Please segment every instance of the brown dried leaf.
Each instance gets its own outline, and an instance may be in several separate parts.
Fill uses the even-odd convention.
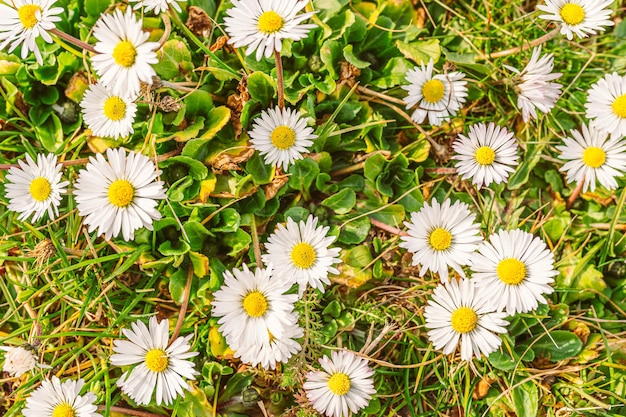
[[[210,36],[212,29],[212,25],[211,20],[207,13],[201,8],[196,6],[189,6],[188,9],[189,16],[187,20],[186,25],[195,35],[207,38]]]

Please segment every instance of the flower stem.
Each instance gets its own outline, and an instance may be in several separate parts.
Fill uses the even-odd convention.
[[[184,288],[183,297],[180,310],[175,329],[169,341],[168,346],[170,346],[176,339],[179,336],[187,310],[189,299],[190,292],[194,274],[194,270],[193,265],[189,265],[187,278],[186,283]]]
[[[110,412],[114,412],[141,417],[163,417],[163,414],[156,414],[148,412],[129,409],[122,407],[115,406],[111,406],[109,409]],[[106,410],[107,408],[105,405],[98,406],[98,410]]]
[[[576,187],[568,199],[566,204],[566,208],[567,210],[571,209],[571,208],[580,194],[582,190],[584,183],[584,178],[585,177],[581,178]]]
[[[284,88],[283,69],[281,57],[280,52],[274,49],[274,53],[276,64],[277,81],[278,91],[278,105],[281,110],[284,108],[284,100],[285,102],[284,93]]]
[[[409,233],[406,232],[394,227],[374,219],[370,217],[370,223],[374,226],[389,233],[400,236],[409,236]]]
[[[524,51],[544,43],[558,35],[561,27],[557,27],[557,28],[538,38],[524,44],[520,46],[492,53],[484,54],[477,57],[477,60],[484,60],[504,57],[506,56],[513,55],[521,51]]]
[[[98,53],[93,46],[75,37],[57,29],[53,27],[49,32],[71,43],[76,46],[89,52],[97,54]]]

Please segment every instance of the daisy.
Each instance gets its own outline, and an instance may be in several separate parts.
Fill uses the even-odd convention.
[[[152,222],[161,218],[156,200],[166,198],[163,181],[155,181],[162,171],[156,169],[153,162],[146,156],[133,152],[126,153],[124,149],[117,149],[107,149],[108,163],[101,154],[91,157],[85,169],[80,170],[75,186],[74,194],[79,214],[85,217],[83,222],[89,226],[88,233],[98,228],[98,234],[104,234],[106,239],[118,236],[121,232],[125,241],[134,240],[134,231],[142,227],[152,230]]]
[[[0,51],[10,45],[8,52],[10,53],[14,50],[21,44],[21,58],[25,60],[30,50],[33,51],[39,64],[43,63],[42,56],[36,43],[36,38],[41,37],[46,42],[51,44],[53,40],[47,31],[55,28],[55,22],[61,21],[61,17],[57,16],[65,10],[60,7],[50,8],[57,0],[3,0],[0,4],[0,39]]]
[[[452,205],[448,198],[440,205],[434,198],[430,205],[426,202],[420,211],[411,213],[411,222],[403,222],[408,228],[408,236],[403,236],[400,246],[413,253],[413,265],[421,265],[420,276],[424,276],[427,270],[438,273],[442,282],[448,281],[448,267],[452,267],[457,272],[464,277],[462,266],[469,264],[472,255],[482,240],[479,230],[480,224],[474,223],[475,215],[469,211],[469,205],[458,201]]]
[[[152,316],[149,321],[149,327],[139,320],[131,324],[132,330],[122,328],[122,332],[129,340],[115,340],[113,350],[115,354],[111,355],[110,360],[112,364],[117,366],[134,365],[131,369],[125,372],[117,381],[117,385],[139,405],[148,405],[156,388],[156,405],[169,405],[180,395],[191,388],[183,378],[194,380],[198,372],[194,370],[194,363],[187,359],[199,355],[199,352],[190,352],[189,341],[193,335],[176,338],[168,347],[169,329],[168,320],[157,321],[156,317]]]
[[[4,362],[2,368],[3,371],[8,373],[14,377],[19,377],[25,373],[29,372],[34,369],[37,364],[36,356],[31,351],[21,346],[17,347],[10,347],[0,346],[0,350],[4,350],[6,352],[4,356]]]
[[[458,173],[465,179],[470,179],[478,187],[487,186],[494,182],[498,184],[507,180],[509,173],[514,172],[514,166],[518,165],[517,146],[513,133],[490,122],[488,125],[481,123],[470,126],[468,136],[460,134],[452,146],[457,154],[452,158],[458,160],[455,165]]]
[[[472,260],[472,280],[483,296],[495,304],[498,311],[505,309],[507,314],[524,313],[534,310],[538,307],[538,302],[547,303],[543,295],[553,293],[553,288],[549,285],[554,282],[553,277],[559,274],[554,267],[554,257],[543,241],[530,233],[517,229],[510,231],[501,230],[496,234],[491,235],[489,241],[482,243]]]
[[[293,323],[284,326],[284,330],[281,337],[277,338],[268,332],[269,336],[269,342],[258,345],[243,346],[238,349],[234,356],[240,358],[242,362],[251,364],[253,366],[261,365],[265,369],[275,369],[277,363],[286,363],[291,357],[294,354],[301,350],[301,345],[294,339],[303,338],[303,331],[297,323],[297,316],[292,313]]]
[[[158,60],[155,50],[159,47],[157,42],[147,42],[150,33],[142,31],[142,20],[136,20],[131,8],[127,8],[125,14],[118,9],[112,14],[103,15],[93,28],[93,35],[98,41],[93,48],[99,53],[91,58],[92,64],[100,78],[100,82],[111,89],[113,94],[120,95],[135,96],[139,94],[141,82],[152,85],[152,77],[157,75],[151,64],[156,64]]]
[[[274,338],[282,339],[286,327],[293,324],[292,317],[293,305],[298,298],[297,294],[285,294],[291,287],[289,281],[272,276],[271,268],[266,269],[258,268],[253,274],[244,263],[242,270],[224,271],[224,284],[214,295],[212,315],[220,318],[218,322],[222,334],[231,348],[237,352],[241,347],[260,346],[270,342],[270,333]]]
[[[586,118],[591,119],[591,124],[598,129],[608,131],[611,135],[622,137],[626,136],[626,76],[620,76],[615,72],[607,75],[596,83],[592,85],[588,93],[587,102],[585,103],[586,111]]]
[[[58,164],[56,156],[52,154],[44,155],[38,153],[36,164],[29,154],[25,154],[26,164],[22,160],[18,161],[19,167],[11,167],[6,177],[8,182],[5,184],[6,196],[9,200],[9,210],[19,213],[18,220],[23,221],[33,215],[32,221],[36,222],[47,212],[51,220],[56,217],[61,200],[61,195],[66,192],[65,187],[70,183],[66,181],[60,181],[62,176],[61,170],[62,166]]]
[[[230,38],[228,42],[237,48],[247,46],[245,54],[250,56],[256,49],[256,60],[260,61],[264,55],[268,59],[275,51],[280,52],[282,48],[282,39],[291,39],[297,41],[306,37],[309,31],[318,26],[314,24],[302,24],[302,22],[313,16],[315,12],[310,12],[297,15],[308,4],[308,0],[232,0],[233,7],[227,10],[224,20],[226,32]]]
[[[462,277],[460,281],[452,280],[445,285],[439,284],[435,290],[424,311],[425,325],[429,330],[427,334],[436,349],[442,349],[444,354],[451,354],[456,350],[460,340],[460,345],[461,360],[470,361],[474,355],[480,359],[482,353],[487,356],[498,348],[503,340],[496,334],[505,333],[508,322],[504,320],[506,313],[497,312],[495,307],[488,298],[478,296],[478,290],[473,281]]]
[[[318,359],[324,371],[312,371],[307,373],[303,387],[310,402],[317,411],[329,417],[347,417],[352,413],[356,413],[367,405],[372,397],[376,392],[373,385],[373,371],[368,365],[368,361],[357,356],[351,351],[344,350],[340,351],[332,351],[330,360],[327,356]]]
[[[309,152],[307,148],[313,145],[313,140],[317,138],[311,127],[307,127],[305,119],[301,118],[298,110],[283,109],[277,108],[262,111],[261,116],[255,120],[252,131],[248,132],[253,148],[259,151],[263,155],[266,164],[282,166],[283,171],[287,171],[289,165],[294,163],[294,161],[303,158],[302,153]]]
[[[568,40],[572,40],[575,33],[579,38],[584,38],[591,34],[596,34],[596,31],[604,31],[604,26],[613,26],[614,22],[609,19],[612,12],[608,7],[613,3],[613,0],[546,0],[546,4],[537,6],[538,9],[549,14],[540,15],[539,18],[562,23],[560,33],[567,36]]]
[[[298,283],[300,295],[304,293],[307,284],[324,292],[324,285],[330,285],[328,274],[339,274],[339,271],[332,265],[342,262],[338,257],[341,248],[328,248],[335,240],[335,236],[327,236],[329,226],[317,226],[318,219],[310,214],[306,221],[296,222],[290,218],[287,219],[287,225],[278,224],[276,232],[269,236],[268,241],[265,246],[268,253],[261,256],[264,264],[272,264],[274,268],[274,274],[290,284]]]
[[[86,92],[80,104],[83,110],[83,118],[87,126],[92,132],[94,136],[118,138],[124,137],[134,132],[132,125],[137,109],[136,104],[132,101],[135,99],[125,95],[118,95],[114,94],[102,84],[92,84]]]
[[[455,72],[432,75],[434,62],[431,58],[426,67],[422,63],[421,68],[416,67],[407,72],[406,79],[410,84],[401,87],[409,92],[405,100],[408,109],[417,106],[411,117],[417,123],[422,123],[427,116],[431,125],[437,126],[448,120],[457,113],[465,102],[467,94],[467,82],[463,80],[465,74],[461,72]]]
[[[137,2],[134,7],[135,10],[139,10],[143,7],[144,14],[149,12],[154,11],[155,16],[168,11],[170,5],[179,13],[183,12],[177,1],[183,1],[181,0],[129,0],[132,2]]]
[[[568,137],[564,139],[564,145],[556,146],[560,153],[559,158],[567,161],[561,169],[567,173],[567,181],[578,183],[584,180],[583,191],[590,189],[594,192],[597,182],[609,190],[617,189],[618,185],[615,178],[623,175],[626,170],[626,143],[623,139],[616,137],[607,137],[608,133],[583,124],[582,132],[571,130],[572,138]]]
[[[67,380],[62,383],[55,375],[51,380],[47,379],[41,382],[41,386],[34,391],[26,400],[25,408],[22,411],[23,417],[103,417],[97,412],[97,407],[94,403],[96,400],[96,395],[92,392],[87,392],[84,396],[78,395],[84,385],[84,380],[80,379],[76,381],[71,380]]]
[[[515,68],[505,65],[504,66],[517,74],[512,80],[515,89],[518,95],[517,106],[521,111],[524,122],[528,122],[532,118],[537,119],[537,114],[536,109],[544,113],[549,113],[554,106],[560,95],[561,84],[550,82],[560,77],[563,73],[551,73],[554,67],[553,54],[545,54],[540,59],[541,47],[537,47],[533,49],[531,58],[527,65],[521,72]]]

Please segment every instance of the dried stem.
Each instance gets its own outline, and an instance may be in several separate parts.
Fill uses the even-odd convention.
[[[258,268],[262,267],[261,258],[261,254],[260,243],[257,229],[256,224],[256,219],[254,215],[252,217],[251,234],[252,232],[253,247],[255,259],[256,267]]]
[[[394,227],[374,219],[370,217],[370,223],[374,226],[389,233],[396,235],[403,236],[409,236],[409,233],[406,232]]]
[[[159,45],[158,49],[161,49],[165,43],[168,39],[171,33],[171,21],[168,15],[162,12],[161,16],[163,20],[164,26],[164,32],[159,41]]]
[[[278,105],[281,110],[284,108],[285,99],[284,94],[284,88],[283,69],[281,57],[280,52],[274,49],[274,53],[276,64],[277,81],[278,91]]]
[[[553,30],[542,36],[529,42],[523,44],[523,45],[505,50],[499,51],[494,53],[482,55],[476,58],[478,60],[485,60],[490,59],[499,58],[515,54],[529,49],[544,43],[558,35],[560,28],[559,26]]]
[[[164,417],[164,414],[156,414],[148,412],[135,410],[117,406],[110,406],[109,409],[110,412],[115,412],[130,415],[141,417]],[[98,410],[104,411],[108,408],[105,405],[98,406]]]
[[[406,102],[398,98],[394,97],[368,89],[368,88],[360,86],[357,86],[356,90],[361,93],[391,102],[395,103],[402,106],[406,106]]]
[[[89,52],[97,54],[98,53],[93,46],[85,42],[81,41],[81,40],[70,35],[55,28],[49,30],[49,32],[71,43],[76,46]]]
[[[183,298],[178,318],[176,324],[176,326],[168,344],[169,347],[172,343],[176,340],[180,333],[187,310],[189,299],[190,292],[193,279],[194,273],[193,265],[189,265],[188,273],[186,282],[183,294]]]
[[[585,177],[581,178],[576,187],[568,199],[566,204],[566,208],[568,211],[572,207],[576,200],[579,196],[582,190],[584,183],[584,178]]]

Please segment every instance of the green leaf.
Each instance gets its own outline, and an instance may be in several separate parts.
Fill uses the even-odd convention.
[[[241,222],[241,215],[235,209],[229,208],[225,208],[220,214],[220,226],[210,229],[214,232],[232,233],[239,229]]]
[[[521,160],[522,162],[516,171],[511,176],[508,183],[508,189],[513,190],[519,189],[521,187],[528,181],[530,174],[540,160],[541,154],[541,150],[544,148],[543,144],[539,145],[529,144],[525,156]]]
[[[370,249],[367,245],[361,245],[352,248],[346,252],[342,258],[345,263],[353,267],[362,268],[368,266],[372,262],[373,258]]]
[[[205,165],[198,161],[192,158],[186,156],[179,155],[171,157],[161,163],[160,165],[163,169],[171,166],[175,166],[180,163],[183,169],[184,169],[186,165],[189,169],[185,172],[195,180],[201,180],[205,179],[208,175],[208,169]]]
[[[561,330],[556,330],[545,333],[535,339],[536,341],[531,346],[536,355],[550,358],[550,360],[555,362],[576,356],[582,349],[582,341],[572,332]]]
[[[100,16],[112,3],[112,0],[86,0],[84,6],[86,11],[88,15],[96,17]]]
[[[275,172],[275,167],[265,164],[262,156],[257,152],[246,162],[246,171],[251,175],[253,179],[256,184],[261,185],[270,183],[274,176]]]
[[[288,183],[289,187],[293,189],[301,192],[305,200],[310,200],[311,186],[320,172],[319,167],[316,162],[309,158],[298,160],[289,168],[289,173],[290,175]]]
[[[322,201],[322,205],[329,208],[338,214],[347,214],[353,208],[356,203],[356,193],[351,189],[343,189],[334,195],[329,197]]]
[[[162,48],[157,51],[159,62],[153,65],[156,72],[161,78],[170,80],[176,77],[181,70],[181,66],[186,62],[192,62],[191,54],[184,42],[176,39],[166,41]]]
[[[507,354],[504,354],[498,351],[493,351],[487,358],[490,364],[496,368],[503,371],[510,371],[516,368],[516,361],[512,357]]]
[[[332,300],[324,309],[322,312],[323,317],[324,316],[330,316],[330,317],[335,319],[339,317],[341,313],[342,309],[340,302],[336,300]]]
[[[406,82],[406,73],[414,67],[411,63],[404,58],[400,57],[394,57],[388,61],[382,71],[382,77],[372,80],[372,85],[379,88],[386,89],[397,86]]]
[[[186,234],[189,239],[189,244],[191,249],[196,251],[201,250],[204,240],[208,237],[214,235],[208,231],[206,227],[199,222],[187,220],[183,225],[183,230],[184,228]]]
[[[182,130],[177,132],[167,139],[173,139],[177,142],[186,142],[197,137],[199,133],[204,127],[204,117],[200,116],[201,117],[197,117],[193,123]]]
[[[343,226],[338,237],[338,241],[345,244],[357,244],[363,242],[367,236],[371,227],[370,219],[364,216],[350,222]]]
[[[362,69],[367,67],[371,65],[371,63],[367,61],[364,61],[355,56],[353,50],[353,45],[349,44],[344,47],[343,52],[344,58],[351,64],[357,68]]]
[[[277,92],[277,85],[275,80],[271,77],[260,71],[256,71],[249,76],[247,80],[247,86],[250,97],[261,103],[264,108],[269,107]]]
[[[436,63],[439,59],[441,52],[441,50],[438,39],[429,39],[429,40],[406,43],[400,40],[396,41],[396,45],[401,53],[407,58],[419,65],[426,65],[431,58]]]
[[[208,110],[213,108],[213,101],[210,93],[206,91],[202,90],[196,90],[187,96],[183,101],[186,109],[185,114],[189,119],[193,119],[197,116],[200,115],[204,116]]]
[[[186,283],[186,276],[187,272],[183,269],[179,269],[170,276],[169,283],[169,291],[171,295],[172,299],[180,303],[182,301],[184,290]]]
[[[213,108],[208,112],[207,119],[205,123],[205,131],[200,138],[203,139],[212,139],[229,121],[231,116],[231,112],[229,108],[225,106],[218,106],[220,107]]]
[[[398,204],[394,204],[372,213],[371,217],[377,220],[389,225],[396,226],[401,225],[405,218],[405,210],[403,206]]]
[[[42,125],[35,125],[34,127],[38,138],[46,150],[55,153],[63,144],[64,140],[64,136],[61,122],[56,114],[52,113]]]
[[[532,381],[527,381],[513,388],[512,394],[514,407],[516,411],[517,417],[536,417],[538,412],[539,404],[539,394],[537,385]]]

